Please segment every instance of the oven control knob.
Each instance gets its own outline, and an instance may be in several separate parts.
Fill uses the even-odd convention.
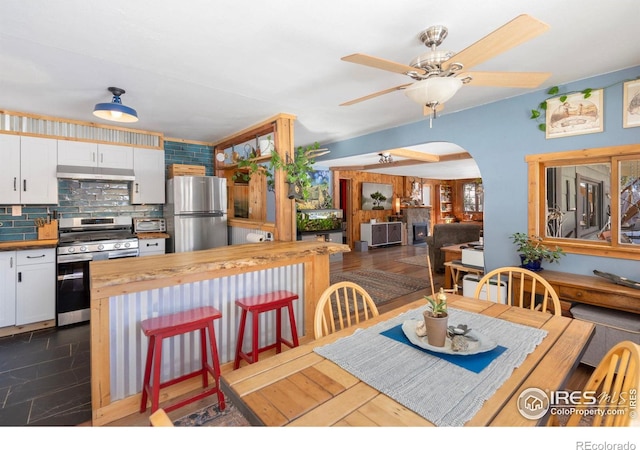
[[[121,244],[119,243],[115,243],[114,245],[115,246],[113,247],[117,249],[121,247]]]
[[[75,252],[75,248],[73,247],[68,247],[67,250],[68,253],[72,253]]]
[[[129,248],[131,244],[128,242],[124,244],[125,248]]]
[[[79,250],[83,252],[87,251],[87,247],[85,246],[81,246]]]
[[[97,248],[99,249],[97,250],[104,250],[104,246],[103,244],[99,244]]]

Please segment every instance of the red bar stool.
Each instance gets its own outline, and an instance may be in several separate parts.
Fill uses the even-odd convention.
[[[167,413],[187,404],[213,394],[217,393],[219,409],[224,411],[225,405],[224,395],[220,389],[220,369],[214,327],[214,320],[221,318],[222,314],[215,308],[206,306],[159,317],[147,319],[141,322],[142,331],[149,339],[140,410],[141,413],[146,411],[148,398],[151,397],[151,414],[159,408],[159,397],[160,389],[173,385],[193,377],[201,375],[203,389],[209,386],[208,374],[212,374],[216,385],[195,395],[163,408]],[[162,348],[163,339],[195,331],[200,330],[200,338],[202,367],[194,372],[160,383]],[[208,363],[207,341],[206,337],[207,331],[209,335],[210,348],[212,363]],[[153,379],[150,384],[152,365],[153,367]]]
[[[238,299],[234,302],[242,309],[234,365],[234,369],[239,368],[241,358],[250,364],[257,361],[259,353],[276,347],[276,353],[281,353],[281,344],[284,344],[291,348],[299,346],[296,324],[293,309],[293,300],[300,298],[296,294],[285,290],[281,290]],[[258,321],[260,313],[266,312],[276,310],[276,339],[274,343],[259,348],[258,344],[259,336],[259,332]],[[247,316],[248,311],[252,313],[252,348],[250,354],[242,351],[243,340]],[[292,342],[282,338],[282,328],[281,309],[286,307],[288,312],[292,337]]]

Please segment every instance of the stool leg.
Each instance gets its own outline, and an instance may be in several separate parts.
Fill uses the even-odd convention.
[[[275,310],[276,318],[276,353],[280,353],[281,351],[282,335],[282,310],[283,309],[279,308]]]
[[[255,310],[252,314],[252,363],[258,362],[259,355],[259,333],[258,329],[259,319],[259,315]]]
[[[297,333],[297,330],[292,303],[293,302],[289,302],[287,306],[288,306],[288,313],[290,322],[290,326],[292,335],[292,337],[293,344],[296,348],[299,344]]]
[[[200,335],[201,357],[202,384],[204,388],[208,387],[209,382],[208,377],[208,372],[206,368],[207,362],[207,354],[208,356],[206,334],[207,329],[208,328],[204,327],[199,329]]]
[[[145,371],[142,388],[142,396],[140,410],[141,413],[145,412],[147,408],[148,392],[151,373],[151,369],[153,361],[153,356],[155,340],[155,336],[153,335],[149,337],[147,353]]]
[[[219,411],[224,410],[226,406],[225,402],[225,398],[223,393],[220,387],[220,373],[219,357],[217,349],[217,344],[213,322],[209,322],[208,326],[209,338],[211,349],[212,364],[217,391],[217,394],[219,406]]]
[[[240,354],[242,351],[243,340],[245,328],[246,318],[247,312],[243,308],[241,316],[240,324],[237,341],[236,351],[234,363],[234,369],[238,369],[240,362]]]
[[[161,335],[159,339],[155,339],[154,352],[153,374],[152,399],[151,413],[154,413],[158,409],[159,405],[160,378],[162,355],[162,343],[163,339]]]

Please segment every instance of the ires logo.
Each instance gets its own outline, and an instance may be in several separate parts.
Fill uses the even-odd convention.
[[[527,419],[536,420],[545,416],[549,411],[554,415],[571,415],[577,413],[587,416],[598,415],[615,415],[630,414],[633,419],[637,416],[637,389],[632,389],[628,392],[597,393],[596,391],[554,391],[546,392],[538,388],[527,388],[518,396],[517,406],[520,414]]]

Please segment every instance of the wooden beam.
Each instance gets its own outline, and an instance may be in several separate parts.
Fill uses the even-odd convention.
[[[397,148],[399,149],[395,149],[384,151],[394,156],[402,157],[417,160],[424,162],[436,162],[440,161],[440,156],[402,148]]]

